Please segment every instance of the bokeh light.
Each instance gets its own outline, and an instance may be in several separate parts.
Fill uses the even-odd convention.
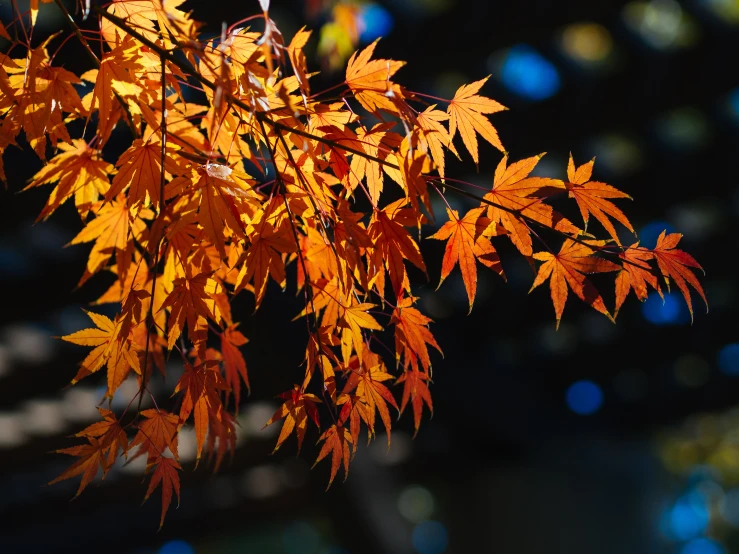
[[[718,364],[721,371],[726,374],[733,377],[739,376],[739,343],[730,343],[723,347],[718,354]]]
[[[726,97],[726,110],[728,114],[735,122],[739,124],[739,87],[735,87],[737,88],[732,89]]]
[[[304,521],[299,521],[292,524],[286,528],[283,534],[283,545],[285,554],[312,554],[317,551],[320,546],[321,540],[320,535],[313,525]]]
[[[668,221],[656,220],[648,223],[639,230],[638,235],[641,246],[652,249],[656,246],[659,235],[665,230],[666,235],[676,232],[674,228]]]
[[[651,292],[641,307],[643,317],[651,324],[659,326],[689,324],[691,320],[689,311],[682,296],[677,292],[668,292],[664,291],[664,299],[656,292]]]
[[[187,541],[181,540],[172,540],[163,544],[159,550],[157,554],[195,554],[195,550]]]
[[[609,31],[602,25],[591,22],[582,22],[568,25],[563,31],[560,41],[560,46],[563,52],[574,62],[587,67],[593,67],[604,63],[613,53],[613,39]]]
[[[416,551],[420,554],[442,554],[446,551],[448,544],[448,533],[446,528],[441,522],[430,520],[422,522],[415,526],[412,533],[412,543]]]
[[[532,47],[526,44],[518,44],[505,51],[496,53],[491,56],[489,64],[492,70],[503,84],[509,91],[526,100],[533,101],[540,101],[554,96],[559,90],[561,86],[560,76],[555,66]]]
[[[701,0],[698,2],[717,18],[727,24],[732,25],[739,25],[739,1],[735,0]]]
[[[668,515],[668,527],[670,536],[678,540],[685,541],[696,537],[702,534],[707,527],[710,519],[710,515],[706,500],[704,496],[698,492],[693,491],[678,499],[670,509]]]
[[[380,5],[375,3],[361,5],[359,13],[359,18],[361,21],[360,30],[360,40],[364,42],[371,42],[376,39],[388,35],[392,30],[394,26],[394,20],[392,15],[387,9]]]
[[[698,110],[689,106],[670,111],[659,119],[656,125],[657,133],[661,140],[670,148],[681,151],[693,150],[705,146],[708,142],[710,135],[710,129],[706,117]]]
[[[726,551],[722,545],[713,540],[705,538],[698,538],[689,542],[680,550],[680,554],[726,554]]]
[[[689,388],[696,388],[705,385],[708,381],[710,377],[710,366],[706,360],[696,355],[688,354],[679,357],[675,362],[674,369],[675,380],[679,385]]]
[[[406,519],[412,522],[417,523],[427,519],[433,514],[434,508],[434,500],[432,495],[429,490],[422,486],[414,485],[406,488],[402,491],[398,499],[398,510]]]
[[[588,380],[582,380],[576,382],[569,386],[566,392],[566,402],[569,409],[579,415],[588,415],[596,413],[601,407],[603,403],[603,393],[600,386],[593,382]]]
[[[632,139],[624,135],[616,133],[608,133],[594,137],[588,141],[593,154],[597,159],[597,171],[604,170],[612,177],[618,178],[630,175],[642,167],[644,159],[639,147]]]
[[[739,488],[734,488],[725,493],[719,505],[719,510],[723,519],[733,527],[739,527]]]
[[[639,37],[647,45],[658,50],[666,50],[689,47],[696,42],[698,33],[698,29],[690,17],[676,0],[652,0],[648,1],[631,1],[624,7],[622,15],[626,26]]]

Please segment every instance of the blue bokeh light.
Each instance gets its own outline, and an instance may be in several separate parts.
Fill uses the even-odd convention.
[[[570,410],[579,415],[589,415],[598,411],[601,407],[603,403],[603,393],[599,385],[589,380],[582,380],[576,382],[569,386],[566,392],[566,403]]]
[[[167,542],[162,545],[157,554],[195,554],[194,548],[187,542],[183,540],[172,540]]]
[[[525,44],[518,44],[509,49],[500,70],[500,78],[504,86],[514,93],[528,100],[539,101],[546,99],[554,95],[559,91],[561,84],[560,77],[555,66],[530,46]]]
[[[728,96],[728,106],[730,115],[739,122],[739,86],[730,92]]]
[[[657,326],[672,325],[689,324],[691,320],[689,311],[682,296],[678,293],[674,291],[664,293],[664,302],[657,292],[650,293],[646,301],[641,305],[643,317],[650,323]]]
[[[309,523],[304,521],[296,521],[291,524],[284,530],[282,539],[284,552],[287,554],[295,554],[312,553],[317,551],[321,544],[321,539],[319,534],[315,527]]]
[[[685,495],[677,500],[673,506],[669,510],[667,522],[670,536],[678,540],[685,541],[695,538],[704,533],[708,525],[710,518],[709,510],[704,496],[698,492],[694,491]],[[699,554],[703,551],[696,550],[695,554]]]
[[[391,32],[394,26],[394,20],[392,14],[382,6],[374,3],[370,3],[362,6],[359,16],[363,25],[363,28],[360,35],[360,40],[367,43],[381,37],[386,36]]]
[[[648,223],[640,230],[638,235],[640,242],[640,246],[652,249],[655,247],[659,236],[664,230],[668,234],[676,232],[674,228],[669,222],[657,220],[658,221],[652,221]]]
[[[721,348],[718,355],[718,363],[720,370],[724,373],[733,377],[739,376],[739,343],[730,343]]]
[[[689,542],[681,549],[680,554],[726,554],[725,548],[717,542],[713,540],[705,538],[698,538]]]
[[[448,533],[446,527],[438,521],[426,520],[415,526],[412,533],[412,543],[416,551],[420,554],[442,554],[446,551],[448,544]]]

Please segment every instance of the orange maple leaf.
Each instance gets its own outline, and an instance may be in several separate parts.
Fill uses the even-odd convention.
[[[106,194],[110,186],[107,174],[113,173],[113,166],[101,159],[99,152],[90,148],[82,139],[74,139],[71,145],[60,143],[59,148],[63,151],[52,159],[53,160],[34,175],[33,180],[24,190],[45,184],[59,182],[50,195],[38,219],[45,219],[74,194],[75,204],[82,217],[86,216],[93,203],[97,201],[100,195]]]
[[[410,400],[413,409],[415,430],[414,436],[418,432],[420,425],[424,402],[433,415],[433,405],[431,395],[427,383],[430,379],[430,374],[414,369],[406,369],[401,376],[397,379],[396,384],[403,383],[404,386],[400,410],[402,414]]]
[[[110,200],[129,186],[128,199],[130,208],[133,216],[136,215],[138,206],[142,204],[146,206],[150,204],[155,207],[159,207],[161,182],[161,143],[152,140],[145,142],[140,139],[135,139],[130,148],[121,155],[116,163],[119,172],[114,176],[110,189],[106,195],[106,200]],[[171,173],[180,171],[175,161],[168,152],[165,157],[165,170]]]
[[[403,357],[403,365],[407,369],[410,363],[414,370],[418,368],[419,359],[422,366],[428,373],[431,365],[427,344],[434,347],[444,355],[428,327],[432,320],[421,313],[417,308],[413,307],[416,297],[406,297],[400,299],[391,317],[391,323],[395,324],[396,361],[400,362]]]
[[[250,388],[246,364],[243,356],[239,348],[248,342],[247,338],[233,326],[230,326],[221,333],[221,351],[224,363],[225,377],[227,383],[234,394],[236,406],[240,403],[241,382],[242,380],[250,393]]]
[[[401,95],[400,88],[389,80],[406,63],[402,61],[379,59],[370,61],[379,40],[377,39],[363,50],[353,54],[348,63],[346,73],[346,83],[354,94],[354,98],[366,109],[371,112],[376,113],[381,109],[395,114],[398,110],[392,99],[392,95]]]
[[[265,425],[266,427],[284,418],[284,422],[273,453],[277,451],[294,430],[298,441],[298,452],[301,448],[303,440],[308,427],[309,418],[320,429],[319,417],[316,404],[322,402],[315,394],[304,393],[297,384],[293,389],[282,393],[279,397],[285,400],[283,404],[273,415]]]
[[[445,175],[445,165],[444,150],[447,149],[459,158],[459,155],[455,148],[450,134],[441,122],[449,120],[450,116],[445,112],[435,109],[435,105],[431,105],[423,112],[418,114],[417,121],[420,126],[425,132],[421,140],[427,143],[429,151],[436,166],[439,174],[443,178]]]
[[[121,43],[103,56],[97,73],[90,106],[91,111],[97,107],[99,120],[98,130],[108,128],[114,107],[118,102],[116,94],[123,99],[130,98],[136,98],[142,91],[141,86],[136,82],[135,73],[144,68],[140,63],[140,46],[132,37],[126,36]],[[131,102],[129,108],[136,106],[135,102]]]
[[[128,340],[128,336],[122,336],[122,319],[118,316],[114,322],[104,315],[86,312],[97,327],[83,330],[61,337],[63,340],[83,346],[90,346],[95,347],[83,361],[77,374],[73,380],[72,384],[89,375],[96,372],[107,362],[108,371],[107,376],[108,389],[105,395],[111,398],[115,392],[132,368],[138,373],[141,371],[139,361],[132,342]]]
[[[191,276],[187,276],[173,280],[174,288],[162,305],[160,309],[170,309],[170,315],[168,321],[168,348],[171,349],[181,334],[186,321],[188,328],[188,334],[193,343],[201,343],[205,338],[201,332],[205,325],[205,318],[216,319],[212,309],[209,303],[210,297],[206,289],[210,287],[212,271]]]
[[[103,421],[94,423],[75,435],[77,437],[86,437],[90,443],[59,450],[55,452],[80,457],[75,463],[57,478],[47,484],[51,484],[82,474],[82,479],[75,498],[81,493],[97,474],[98,468],[102,469],[103,479],[114,464],[120,448],[125,455],[129,447],[126,434],[113,412],[102,408],[97,409],[103,417]]]
[[[384,276],[383,266],[387,268],[395,294],[398,298],[404,290],[409,291],[410,287],[404,262],[405,258],[425,273],[426,269],[418,244],[413,240],[405,227],[418,225],[418,219],[414,214],[414,210],[405,207],[407,203],[406,199],[401,199],[380,210],[374,211],[368,230],[369,235],[374,245],[375,259],[374,257],[375,268],[378,273],[373,280],[377,280],[380,275]],[[377,289],[381,295],[385,292],[379,285]]]
[[[179,507],[180,491],[180,483],[178,471],[182,468],[175,459],[167,457],[160,456],[147,465],[147,471],[152,467],[156,467],[152,475],[149,487],[144,498],[144,503],[150,496],[160,483],[162,487],[162,508],[159,529],[163,526],[165,516],[170,504],[174,492],[177,497]]]
[[[109,447],[97,438],[89,437],[89,444],[85,444],[63,449],[56,450],[57,453],[65,454],[81,458],[74,463],[74,464],[58,477],[48,483],[50,485],[76,476],[82,474],[81,482],[75,497],[79,496],[96,475],[99,468],[102,468],[104,477],[110,468],[107,464],[108,457],[105,454],[105,450]]]
[[[708,309],[707,299],[700,283],[690,268],[694,268],[703,271],[702,267],[698,263],[690,254],[676,248],[683,235],[678,233],[672,233],[668,235],[663,231],[658,238],[656,247],[652,252],[669,290],[670,280],[673,280],[678,287],[686,301],[691,315],[691,322],[693,318],[693,309],[688,285],[692,286],[700,295]]]
[[[590,212],[601,223],[616,243],[621,244],[616,231],[608,217],[609,216],[618,221],[633,233],[633,227],[623,212],[608,199],[625,198],[631,199],[631,197],[612,186],[601,182],[590,181],[593,169],[594,159],[576,168],[571,153],[570,155],[567,171],[568,180],[565,184],[571,198],[575,198],[587,229]]]
[[[475,163],[479,165],[478,145],[476,133],[502,152],[504,151],[497,132],[485,115],[508,109],[492,99],[476,94],[489,78],[489,76],[481,80],[460,87],[449,104],[447,110],[450,117],[449,130],[449,135],[452,140],[458,128],[465,145]]]
[[[105,203],[99,210],[96,215],[85,227],[69,244],[72,245],[95,241],[87,263],[87,275],[92,275],[102,269],[114,253],[121,257],[130,247],[129,233],[132,232],[134,236],[141,238],[147,231],[146,223],[138,218],[131,220],[129,209],[125,197],[121,196],[112,202]],[[117,262],[118,266],[122,266],[124,262],[119,258]]]
[[[141,449],[137,456],[141,454],[146,453],[150,461],[164,454],[168,448],[175,458],[179,460],[178,447],[178,439],[177,435],[179,419],[177,415],[158,409],[148,409],[139,413],[146,419],[138,424],[138,432],[130,444],[130,449],[141,444]]]
[[[532,220],[544,226],[577,235],[580,230],[542,201],[551,189],[564,189],[564,182],[555,179],[538,177],[528,177],[544,153],[514,163],[508,166],[506,154],[496,168],[493,189],[483,197],[497,206],[488,206],[488,216],[493,223],[500,224],[507,231],[512,242],[524,256],[531,256],[533,252],[530,228],[527,219]]]
[[[623,264],[615,282],[616,300],[614,314],[615,318],[629,293],[632,289],[639,300],[643,302],[648,298],[648,285],[655,289],[662,297],[662,293],[657,278],[649,264],[650,260],[655,259],[653,254],[650,250],[638,246],[638,241],[620,253],[619,257],[623,260]]]
[[[364,339],[362,331],[364,329],[381,331],[383,329],[379,324],[367,311],[374,307],[376,304],[366,303],[356,304],[357,305],[341,306],[340,311],[340,325],[343,329],[341,338],[342,346],[342,353],[345,360],[349,359],[352,346],[357,355],[361,359],[364,348]]]
[[[367,408],[358,412],[367,425],[368,435],[368,442],[375,436],[375,412],[379,413],[387,434],[389,447],[391,439],[391,421],[387,403],[398,410],[397,404],[389,389],[382,383],[394,378],[384,370],[384,365],[378,363],[367,370],[360,365],[357,369],[352,368],[341,395],[336,404],[342,405],[354,390],[357,397]],[[357,444],[359,429],[357,425],[351,432],[353,444]],[[346,419],[346,414],[342,414],[338,421],[341,425]]]
[[[208,429],[210,414],[212,412],[220,420],[223,408],[219,392],[230,390],[219,372],[216,361],[208,361],[194,366],[189,364],[185,364],[185,371],[174,390],[174,394],[183,391],[183,397],[179,417],[179,424],[180,428],[188,419],[193,413],[197,444],[196,463],[199,462]]]
[[[327,486],[327,490],[331,485],[343,461],[345,480],[348,475],[349,465],[351,454],[350,445],[353,445],[353,440],[351,434],[348,429],[340,425],[334,424],[322,434],[318,441],[325,441],[316,460],[313,465],[313,467],[331,452],[331,473],[329,482]]]
[[[555,311],[558,329],[568,293],[568,286],[582,300],[613,321],[600,294],[589,280],[584,275],[588,273],[594,273],[618,271],[620,266],[605,259],[593,255],[595,250],[585,244],[567,239],[557,255],[547,252],[538,252],[533,255],[535,259],[544,262],[541,266],[531,289],[532,290],[550,278],[551,296]]]
[[[461,220],[456,210],[447,209],[449,220],[433,235],[427,238],[442,240],[448,240],[442,264],[441,276],[438,288],[456,265],[459,264],[469,301],[470,312],[473,306],[477,284],[477,275],[476,260],[480,261],[505,278],[498,254],[488,239],[481,235],[490,224],[490,220],[482,215],[486,209],[481,207],[470,210]]]

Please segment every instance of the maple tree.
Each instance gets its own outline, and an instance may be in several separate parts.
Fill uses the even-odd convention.
[[[162,488],[161,522],[180,488],[179,431],[193,423],[198,462],[204,452],[214,455],[216,469],[235,444],[235,413],[250,383],[241,347],[248,343],[231,311],[232,298],[246,290],[259,310],[271,282],[303,295],[306,344],[303,379],[281,395],[282,405],[265,425],[282,424],[275,451],[295,433],[299,450],[312,427],[321,445],[316,462],[330,458],[330,485],[342,467],[346,476],[363,432],[372,441],[380,424],[390,441],[393,415],[411,406],[416,433],[425,410],[432,411],[432,357],[442,352],[414,295],[408,265],[429,274],[418,240],[424,225],[439,217],[444,223],[427,238],[446,241],[439,286],[458,266],[472,311],[479,264],[506,278],[494,241],[510,241],[536,270],[532,290],[548,280],[558,326],[569,292],[613,321],[631,290],[643,302],[649,290],[676,284],[693,314],[689,286],[706,299],[694,270],[702,269],[690,255],[677,248],[681,235],[662,233],[655,248],[622,244],[614,224],[633,234],[634,229],[616,201],[630,197],[609,184],[592,181],[593,161],[577,167],[570,156],[566,180],[532,175],[542,155],[511,162],[489,117],[507,108],[480,93],[486,79],[462,86],[448,101],[409,90],[394,79],[404,62],[375,57],[376,41],[350,57],[343,83],[326,91],[312,91],[304,49],[311,33],[303,28],[287,43],[269,14],[269,0],[259,0],[262,11],[248,20],[262,31],[234,24],[216,38],[200,39],[198,22],[179,8],[183,0],[119,0],[100,7],[81,3],[79,19],[97,18],[97,30],[83,29],[59,0],[41,0],[0,30],[10,45],[0,62],[1,154],[24,139],[44,163],[25,188],[53,186],[39,219],[47,218],[72,198],[83,227],[71,244],[93,243],[79,284],[110,271],[117,280],[96,302],[121,306],[113,319],[90,310],[92,326],[61,338],[90,349],[72,380],[73,384],[105,369],[108,401],[127,378],[136,378],[139,390],[120,414],[100,406],[101,419],[75,435],[88,442],[59,451],[78,458],[56,481],[82,475],[78,495],[101,470],[104,477],[118,458],[145,456],[151,478],[145,497]],[[71,34],[88,52],[91,68],[79,76],[53,64],[57,34],[35,45],[32,26],[51,2],[65,12]],[[477,166],[485,158],[479,137],[503,154],[488,190],[446,176],[445,155],[462,156],[460,144]],[[178,410],[140,409],[153,373],[172,355],[180,358],[185,371],[172,390]],[[431,198],[462,194],[477,204],[464,214],[447,205],[446,214],[434,214]],[[131,134],[130,146],[114,161],[105,149],[114,129],[123,127]],[[613,314],[588,274],[610,273],[615,281]],[[553,206],[574,198],[583,222],[571,222]],[[395,364],[383,357],[382,332],[395,335]],[[185,88],[199,90],[199,102],[185,100]],[[593,235],[591,214],[607,235]],[[392,385],[402,385],[398,403]],[[6,179],[0,155],[0,178]],[[556,238],[562,248],[547,246]]]

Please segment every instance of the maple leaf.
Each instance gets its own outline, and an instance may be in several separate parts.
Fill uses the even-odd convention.
[[[324,441],[323,445],[315,462],[314,461],[313,467],[330,453],[331,455],[331,473],[327,489],[330,487],[343,461],[345,480],[348,475],[349,465],[351,457],[350,445],[353,444],[351,434],[348,429],[335,423],[320,436],[319,441]]]
[[[601,223],[616,243],[621,244],[616,231],[608,217],[609,216],[618,221],[633,233],[633,228],[624,213],[608,199],[617,198],[631,198],[630,196],[607,184],[590,180],[592,174],[594,159],[576,168],[571,153],[567,169],[568,181],[566,185],[570,197],[575,198],[587,229],[590,212]]]
[[[242,256],[236,264],[241,266],[237,279],[236,292],[253,280],[255,299],[255,311],[260,307],[265,291],[269,275],[284,288],[285,284],[285,269],[281,254],[295,251],[296,245],[289,229],[290,223],[285,219],[277,219],[273,217],[274,213],[263,212],[253,219],[248,229],[251,243]],[[270,206],[278,206],[278,198]]]
[[[418,221],[414,216],[414,211],[405,207],[406,199],[401,199],[380,210],[374,211],[369,227],[368,233],[375,247],[375,263],[378,270],[382,270],[383,265],[387,268],[395,294],[399,297],[402,291],[410,289],[404,261],[406,259],[425,272],[426,268],[417,243],[412,239],[405,226],[417,225]],[[381,288],[377,290],[380,294],[384,292]]]
[[[188,335],[193,342],[201,342],[204,337],[198,332],[202,329],[205,318],[216,319],[209,304],[210,297],[206,290],[210,287],[212,271],[191,276],[187,276],[173,280],[174,288],[162,305],[161,309],[170,309],[170,315],[168,321],[168,348],[171,349],[181,334],[186,321],[188,326]]]
[[[632,289],[639,300],[643,302],[648,298],[648,284],[662,296],[661,290],[656,276],[649,265],[649,261],[655,258],[653,253],[647,249],[639,246],[638,242],[619,253],[619,257],[623,260],[623,264],[615,282],[616,300],[614,314],[615,318],[629,293]]]
[[[200,189],[200,198],[198,216],[198,221],[223,259],[226,257],[225,242],[225,229],[243,238],[244,234],[244,227],[239,216],[239,206],[243,204],[249,196],[249,188],[245,182],[238,182],[233,179],[233,171],[226,166],[215,167],[210,164],[195,186],[195,190]]]
[[[120,44],[103,56],[96,77],[95,86],[92,93],[90,110],[98,109],[99,127],[104,129],[109,126],[114,106],[117,102],[116,93],[123,99],[139,96],[143,89],[137,84],[134,74],[144,68],[139,62],[140,56],[140,51],[138,43],[127,35]],[[129,109],[137,104],[132,103],[128,105]]]
[[[177,415],[158,409],[149,409],[140,412],[140,416],[147,418],[138,425],[138,432],[130,444],[130,448],[141,445],[141,454],[146,453],[150,461],[162,455],[169,449],[175,459],[179,459],[178,448],[178,440],[177,436],[179,419]]]
[[[361,413],[368,427],[368,442],[374,435],[375,410],[379,413],[388,437],[388,446],[390,446],[391,436],[391,421],[387,403],[399,410],[393,395],[383,383],[394,378],[384,370],[384,364],[375,364],[367,370],[362,367],[352,370],[342,392],[342,396],[348,396],[351,392],[356,390],[356,397],[362,401],[368,408]],[[358,436],[358,427],[356,432],[352,432],[352,443],[356,445]],[[341,405],[341,397],[337,403]],[[340,418],[340,423],[346,418]]]
[[[163,526],[165,516],[170,504],[174,492],[177,497],[179,507],[180,491],[180,483],[178,471],[182,468],[175,459],[167,457],[160,456],[147,465],[147,469],[155,467],[149,486],[144,499],[144,503],[161,483],[162,490],[162,509],[159,528]]]
[[[292,390],[284,392],[279,397],[285,400],[283,404],[273,415],[265,425],[265,428],[281,419],[285,419],[273,453],[277,451],[286,439],[295,431],[298,442],[298,451],[300,451],[305,434],[307,430],[309,418],[313,421],[317,428],[320,428],[318,412],[316,404],[322,402],[315,394],[305,393],[296,384]]]
[[[656,247],[652,251],[655,259],[669,290],[670,280],[674,281],[684,297],[693,320],[693,309],[688,285],[692,286],[700,295],[708,309],[707,299],[700,283],[690,268],[704,270],[690,254],[676,248],[683,235],[677,233],[667,234],[664,230],[658,238]]]
[[[430,379],[429,374],[415,368],[411,369],[406,369],[401,376],[397,379],[396,384],[403,383],[404,386],[400,409],[401,415],[410,401],[413,409],[415,430],[414,435],[416,435],[420,427],[424,402],[433,415],[433,405],[431,395],[427,383]]]
[[[97,438],[103,451],[108,450],[107,458],[101,461],[106,468],[110,468],[114,463],[118,453],[119,448],[126,454],[129,448],[127,436],[120,424],[120,422],[112,411],[99,407],[98,410],[104,421],[96,422],[87,427],[83,430],[75,434],[76,437]]]
[[[428,327],[432,320],[421,313],[417,308],[413,307],[416,297],[405,297],[398,301],[391,317],[391,323],[395,324],[396,359],[398,363],[403,358],[403,365],[407,369],[410,363],[414,370],[418,370],[418,361],[420,361],[423,368],[428,372],[431,366],[427,345],[432,346],[444,355]]]
[[[130,244],[129,239],[129,232],[133,232],[134,236],[142,236],[147,230],[146,224],[140,219],[131,220],[125,197],[119,197],[115,201],[107,203],[100,208],[95,218],[89,222],[86,227],[68,244],[72,245],[95,241],[87,263],[87,272],[91,275],[101,270],[114,253],[121,255],[128,250]],[[122,260],[119,260],[118,265],[122,265]]]
[[[128,449],[128,441],[125,433],[113,412],[102,408],[97,409],[103,417],[103,421],[94,423],[75,435],[77,437],[85,437],[90,443],[59,450],[55,452],[80,457],[75,463],[58,477],[48,483],[50,485],[83,474],[75,499],[81,493],[92,480],[100,468],[104,478],[114,463],[120,448],[125,455]]]
[[[100,195],[106,195],[110,185],[107,175],[113,172],[113,166],[101,159],[99,152],[89,147],[83,140],[74,139],[71,145],[59,144],[59,148],[62,152],[53,158],[48,164],[35,174],[32,181],[24,190],[50,183],[59,182],[50,195],[38,219],[46,219],[60,206],[74,194],[75,204],[82,217],[86,216],[93,203],[97,201]]]
[[[58,477],[48,483],[50,485],[76,476],[82,474],[81,482],[75,497],[79,496],[96,475],[99,468],[102,468],[104,476],[110,468],[106,464],[107,457],[105,455],[106,446],[101,440],[91,437],[88,444],[80,445],[58,450],[55,452],[80,457],[74,464]]]
[[[505,151],[496,131],[485,115],[508,109],[496,101],[476,94],[489,78],[489,77],[467,85],[460,86],[448,106],[448,113],[450,117],[449,130],[449,135],[452,140],[458,130],[466,147],[476,164],[479,164],[477,134],[478,134],[500,151]]]
[[[441,177],[445,177],[445,169],[444,148],[449,150],[459,159],[459,155],[452,142],[452,137],[441,122],[449,120],[450,116],[445,112],[435,109],[435,105],[431,105],[416,117],[420,127],[426,132],[422,140],[427,142],[430,153]]]
[[[234,394],[236,406],[240,403],[241,382],[242,380],[250,393],[250,388],[246,365],[243,355],[238,347],[247,343],[248,339],[240,332],[235,329],[235,326],[230,326],[221,333],[221,351],[223,358],[226,382]]]
[[[401,68],[406,64],[402,61],[379,59],[370,61],[379,40],[377,39],[360,52],[354,52],[348,63],[346,73],[346,84],[352,91],[356,100],[367,110],[377,114],[381,109],[393,113],[398,111],[396,106],[391,97],[402,94],[399,88],[391,82],[390,78]]]
[[[205,448],[209,455],[209,461],[213,455],[215,458],[213,469],[214,473],[218,471],[226,453],[229,451],[232,459],[236,446],[236,427],[237,423],[235,417],[229,413],[223,410],[220,420],[213,413],[209,418],[209,426],[207,442]]]
[[[439,287],[455,266],[459,264],[469,301],[471,312],[476,292],[477,280],[476,260],[479,260],[505,278],[498,254],[488,239],[481,235],[489,225],[491,221],[481,215],[486,211],[483,207],[470,210],[461,220],[456,210],[447,209],[449,220],[433,235],[427,238],[442,240],[448,240],[442,264],[441,275]]]
[[[97,327],[83,330],[61,337],[64,340],[78,345],[94,347],[81,364],[80,369],[71,384],[74,384],[84,377],[96,372],[107,362],[108,371],[107,376],[108,388],[106,396],[112,397],[118,387],[129,373],[131,368],[140,373],[139,360],[134,351],[134,346],[128,339],[128,335],[121,335],[122,323],[120,317],[113,321],[103,315],[90,312],[86,312]]]
[[[498,165],[495,172],[493,189],[483,197],[497,205],[488,206],[488,216],[493,223],[500,224],[507,231],[512,242],[524,256],[531,256],[533,252],[530,229],[526,219],[532,220],[544,226],[575,235],[579,234],[580,230],[542,201],[551,189],[564,189],[564,182],[554,179],[528,176],[544,154],[541,154],[507,165],[507,154]]]
[[[122,154],[116,163],[119,172],[114,176],[111,187],[105,198],[109,201],[130,186],[128,197],[131,210],[133,217],[137,212],[137,208],[140,204],[158,206],[160,201],[161,175],[161,144],[154,141],[145,142],[139,138],[132,143],[131,147]],[[167,153],[165,160],[165,170],[174,173],[179,169],[174,159]]]
[[[593,255],[596,251],[588,245],[567,239],[557,255],[547,252],[536,252],[533,257],[538,260],[544,262],[541,266],[531,289],[532,290],[550,278],[551,296],[555,311],[558,329],[568,293],[568,287],[583,301],[612,320],[613,319],[608,311],[600,294],[589,280],[584,275],[588,273],[594,273],[618,271],[620,266],[605,259]]]
[[[342,352],[346,361],[350,358],[351,346],[361,359],[364,348],[364,341],[362,329],[375,330],[381,331],[382,327],[377,322],[367,311],[374,307],[376,304],[366,303],[362,303],[356,305],[342,306],[340,312],[340,323],[343,328],[342,335]]]
[[[230,390],[218,371],[216,362],[209,361],[195,366],[186,363],[184,373],[175,388],[174,393],[183,392],[183,396],[178,425],[182,426],[193,413],[197,445],[196,464],[199,462],[208,429],[209,420],[211,411],[217,419],[221,419],[222,405],[218,392]]]

